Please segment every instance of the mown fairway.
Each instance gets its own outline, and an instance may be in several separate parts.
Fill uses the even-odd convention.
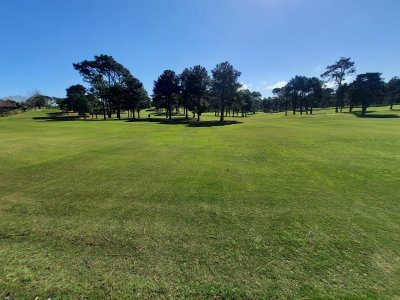
[[[336,115],[329,111],[317,111],[315,116],[291,116],[260,114],[239,120],[244,124],[208,127],[193,127],[182,124],[160,124],[156,122],[94,121],[55,121],[47,118],[46,110],[0,119],[0,300],[8,293],[16,299],[50,298],[54,299],[151,298],[205,298],[226,299],[249,298],[297,299],[334,298],[400,298],[400,118],[359,118],[347,113]]]

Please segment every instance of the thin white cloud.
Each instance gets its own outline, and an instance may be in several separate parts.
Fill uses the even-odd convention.
[[[275,84],[267,86],[265,89],[272,90],[276,88],[282,88],[287,85],[287,81],[279,81],[275,83]]]
[[[325,82],[324,85],[325,88],[335,89],[336,87],[336,83],[331,81],[332,82]]]
[[[251,84],[245,84],[247,83],[240,82],[241,86],[242,85],[240,89],[238,90],[244,90],[248,89],[250,90],[253,85],[254,84],[249,83]]]
[[[336,82],[332,81],[328,82],[326,82],[324,83],[324,87],[327,88],[336,89],[337,87],[337,86]],[[343,83],[346,83],[350,84],[355,78],[356,77],[352,75],[350,76],[345,77]]]

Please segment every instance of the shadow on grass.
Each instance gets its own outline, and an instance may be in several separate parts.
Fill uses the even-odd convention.
[[[174,125],[185,125],[188,127],[210,127],[232,125],[237,124],[241,124],[242,122],[234,120],[228,120],[221,122],[217,120],[205,121],[197,121],[193,119],[177,118],[169,119],[157,117],[151,118],[121,119],[121,120],[114,118],[103,120],[102,116],[97,119],[92,119],[89,117],[85,120],[77,116],[68,116],[61,112],[55,112],[51,113],[47,113],[47,116],[39,117],[33,117],[32,120],[52,122],[63,121],[85,121],[89,122],[98,121],[114,121],[137,122],[154,122],[159,124]]]
[[[365,115],[362,115],[360,111],[356,111],[358,112],[351,112],[354,116],[362,118],[400,118],[400,116],[397,114],[377,114],[373,113],[376,111],[367,111]]]
[[[83,118],[76,115],[72,116],[69,116],[64,113],[60,112],[55,112],[51,113],[47,113],[47,116],[39,117],[35,117],[31,118],[34,120],[43,121],[89,121],[93,122],[98,121],[120,121],[124,119],[120,120],[116,118],[112,118],[105,120],[103,119],[103,115],[98,114],[98,118],[93,118],[92,120],[92,116],[87,116],[86,120]]]
[[[54,112],[52,113],[47,113],[47,116],[39,117],[35,117],[31,118],[34,120],[45,121],[72,121],[79,120],[79,116],[68,116],[61,112]]]
[[[242,124],[242,122],[234,120],[226,120],[222,122],[221,122],[217,120],[208,121],[210,120],[204,121],[197,121],[193,119],[177,118],[172,119],[160,118],[142,118],[138,119],[129,119],[125,121],[128,122],[155,122],[159,124],[174,125],[185,125],[188,127],[209,127],[222,126],[238,124]]]

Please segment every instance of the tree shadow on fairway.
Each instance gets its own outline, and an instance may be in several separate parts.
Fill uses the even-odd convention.
[[[37,117],[33,117],[32,120],[52,122],[65,121],[81,121],[92,122],[96,121],[103,122],[113,121],[138,122],[152,122],[160,124],[171,125],[185,125],[188,127],[210,127],[232,125],[237,124],[241,124],[242,122],[234,120],[226,120],[222,122],[215,120],[197,121],[194,119],[186,119],[183,117],[178,118],[174,118],[170,120],[165,118],[156,117],[129,119],[119,119],[113,118],[105,120],[104,121],[102,117],[97,119],[93,119],[89,116],[86,120],[81,117],[77,116],[70,116],[66,115],[62,112],[50,112],[45,116]]]
[[[34,120],[41,121],[84,121],[90,122],[103,121],[121,121],[122,119],[113,118],[105,120],[103,119],[103,115],[98,115],[98,118],[93,118],[89,116],[85,119],[82,117],[76,115],[70,116],[72,115],[66,115],[65,113],[61,112],[54,112],[50,113],[46,113],[48,114],[45,116],[39,117],[35,117],[31,118]]]
[[[129,119],[125,121],[128,122],[154,122],[159,124],[172,125],[185,125],[188,127],[211,127],[231,125],[238,124],[242,124],[242,122],[234,120],[226,120],[222,122],[218,120],[197,121],[193,119],[177,118],[172,119],[160,118],[141,118],[139,119]]]
[[[53,112],[51,113],[47,113],[47,115],[42,117],[35,117],[31,118],[34,120],[43,121],[74,121],[79,120],[79,116],[68,116],[61,112]]]
[[[379,114],[373,113],[376,111],[367,111],[365,115],[362,115],[360,111],[356,111],[358,112],[351,112],[354,116],[362,118],[400,118],[400,116],[397,114]]]

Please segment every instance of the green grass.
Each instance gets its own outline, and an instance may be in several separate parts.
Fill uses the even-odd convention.
[[[349,113],[335,114],[330,111],[318,111],[312,116],[284,116],[280,114],[262,114],[236,119],[244,123],[224,126],[191,127],[186,124],[164,124],[156,122],[94,121],[57,121],[47,118],[46,110],[0,119],[0,300],[9,293],[15,299],[47,299],[161,298],[266,299],[317,299],[321,298],[372,299],[394,299],[400,297],[400,118],[360,118]],[[400,113],[371,108],[375,115]]]

